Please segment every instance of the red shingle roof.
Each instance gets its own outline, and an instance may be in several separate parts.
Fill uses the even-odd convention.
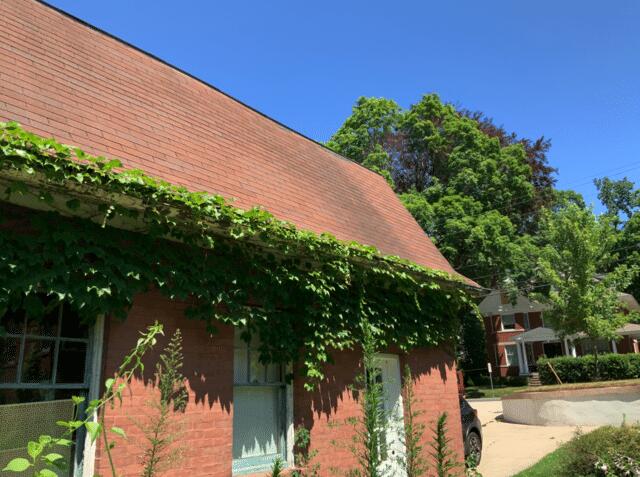
[[[452,272],[452,268],[400,202],[382,177],[332,152],[206,84],[106,34],[33,0],[0,1],[0,18],[4,19],[0,33],[0,120],[18,120],[25,128],[85,148],[88,152],[121,158],[127,167],[136,167],[173,183],[185,185],[191,190],[203,190],[235,199],[235,205],[244,208],[260,205],[278,217],[315,232],[330,232],[339,238],[376,246],[385,254],[397,255],[431,268]]]

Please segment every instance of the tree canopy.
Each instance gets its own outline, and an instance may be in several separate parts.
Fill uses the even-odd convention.
[[[381,98],[358,98],[351,115],[328,142],[328,147],[372,169],[387,174],[405,205],[455,268],[486,286],[496,286],[508,275],[519,275],[521,260],[528,252],[541,208],[553,200],[554,170],[547,165],[546,153],[551,143],[545,137],[534,140],[522,139],[495,126],[484,115],[456,109],[453,105],[443,103],[437,95],[430,93],[405,110],[392,100]]]
[[[619,291],[627,288],[638,273],[637,267],[622,263],[614,264],[616,255],[614,253],[617,237],[609,215],[594,216],[592,210],[571,204],[556,212],[545,212],[542,217],[541,232],[545,245],[541,249],[537,268],[540,282],[548,286],[548,293],[535,293],[537,299],[551,305],[545,316],[562,335],[584,332],[591,338],[615,338],[617,329],[628,321],[628,315],[619,301]]]
[[[537,298],[552,305],[555,324],[561,332],[572,333],[582,330],[592,336],[608,336],[630,316],[623,314],[617,294],[626,290],[640,298],[640,213],[640,191],[630,179],[613,180],[606,177],[594,180],[606,212],[598,217],[577,191],[555,189],[556,171],[546,160],[552,142],[546,137],[526,138],[497,125],[487,115],[444,103],[436,94],[427,94],[406,109],[389,98],[362,97],[357,100],[351,114],[326,144],[329,148],[385,176],[407,208],[455,269],[486,287],[507,290],[512,294],[535,294]]]

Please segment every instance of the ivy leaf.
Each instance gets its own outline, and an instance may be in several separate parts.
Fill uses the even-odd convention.
[[[127,437],[124,430],[122,428],[114,426],[114,427],[111,428],[111,432],[112,432],[124,438],[126,438]]]
[[[102,428],[100,424],[97,422],[91,421],[85,423],[85,426],[91,438],[92,442],[95,442]]]
[[[44,460],[52,464],[64,458],[61,454],[57,453],[50,453],[42,457]]]
[[[37,475],[39,477],[58,477],[58,475],[54,472],[52,470],[48,469],[45,468],[45,469],[40,470]]]
[[[27,445],[27,451],[30,457],[35,461],[40,454],[41,454],[43,449],[43,445],[39,442],[29,441]]]
[[[3,469],[3,471],[16,472],[22,472],[32,466],[32,465],[27,459],[23,458],[13,458]]]

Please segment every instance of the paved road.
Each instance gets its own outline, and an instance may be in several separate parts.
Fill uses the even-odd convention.
[[[470,404],[476,409],[483,426],[483,455],[479,470],[484,477],[510,477],[533,464],[545,455],[556,449],[559,444],[571,439],[575,431],[575,427],[565,426],[532,426],[508,423],[495,419],[500,417],[502,413],[501,401],[477,401],[469,400]],[[586,431],[591,428],[582,428]]]

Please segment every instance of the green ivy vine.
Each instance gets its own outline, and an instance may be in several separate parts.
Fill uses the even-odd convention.
[[[341,241],[328,234],[316,235],[276,218],[263,209],[240,210],[218,195],[194,192],[151,177],[139,170],[124,169],[120,161],[92,156],[79,149],[25,131],[16,122],[0,123],[0,181],[6,184],[4,204],[0,203],[0,318],[9,309],[25,308],[31,314],[42,313],[45,307],[64,300],[88,322],[101,314],[125,319],[136,295],[155,288],[169,299],[188,302],[187,317],[205,321],[213,333],[217,322],[244,327],[247,333],[261,336],[261,359],[265,362],[300,362],[308,385],[323,377],[323,364],[329,361],[332,350],[352,348],[361,342],[361,320],[368,320],[382,346],[393,345],[404,351],[419,346],[435,346],[455,341],[458,332],[460,311],[472,304],[462,279],[380,253],[373,247]],[[27,197],[38,205],[28,213],[14,205]]]

